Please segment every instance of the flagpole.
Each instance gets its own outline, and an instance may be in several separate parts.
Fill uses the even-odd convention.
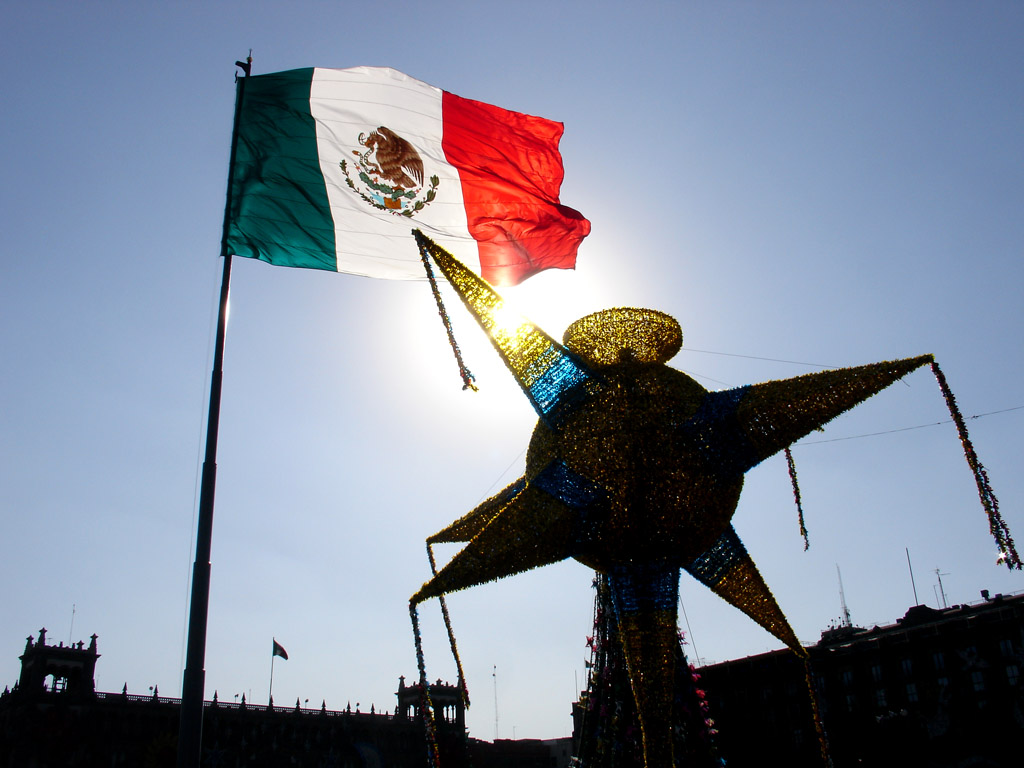
[[[198,768],[200,763],[205,673],[205,654],[210,584],[212,532],[216,475],[216,458],[222,383],[222,369],[225,341],[231,266],[231,254],[224,252],[222,277],[208,414],[205,453],[201,479],[195,559],[193,567],[186,658],[182,688],[177,761],[177,768]],[[238,79],[230,158],[233,164],[237,143],[238,125],[245,83],[251,71],[251,53],[245,62],[236,62],[246,75]],[[226,230],[231,204],[230,173],[224,224]]]
[[[268,707],[272,702],[272,691],[273,679],[274,661],[277,653],[272,653],[272,660],[270,676],[270,680],[268,700]]]

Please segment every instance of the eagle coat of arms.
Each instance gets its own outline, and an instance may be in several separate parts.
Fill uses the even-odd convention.
[[[428,185],[424,188],[424,165],[421,156],[410,142],[385,126],[380,126],[371,132],[358,134],[358,143],[364,150],[351,150],[354,157],[350,171],[348,159],[341,160],[340,166],[345,176],[347,185],[363,200],[376,209],[411,218],[435,199],[439,180],[437,175],[430,176]]]

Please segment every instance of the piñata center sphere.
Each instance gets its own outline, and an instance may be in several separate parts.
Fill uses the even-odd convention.
[[[742,487],[742,475],[717,473],[702,455],[699,431],[686,428],[707,392],[690,377],[660,363],[627,362],[600,367],[601,385],[579,404],[557,433],[540,421],[533,434],[527,456],[527,477],[529,481],[554,462],[564,463],[572,483],[586,487],[569,490],[568,499],[597,498],[580,510],[570,545],[574,558],[602,573],[625,563],[662,561],[679,566],[688,564],[715,542],[729,523]]]

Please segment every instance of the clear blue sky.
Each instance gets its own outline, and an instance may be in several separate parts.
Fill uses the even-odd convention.
[[[389,65],[454,93],[565,122],[563,199],[594,222],[575,272],[540,275],[514,292],[556,337],[576,317],[607,306],[649,306],[679,318],[685,347],[672,363],[713,389],[817,370],[934,352],[966,415],[1003,412],[968,421],[1006,519],[1024,547],[1022,459],[1024,330],[1024,6],[1018,3],[556,3],[26,3],[3,0],[0,54],[0,503],[2,510],[0,684],[13,684],[26,636],[46,625],[53,641],[99,636],[98,688],[177,695],[180,688],[191,546],[209,373],[236,60],[253,50],[255,74],[306,66]],[[470,318],[452,303],[456,331],[482,392],[463,393],[426,282],[384,282],[236,260],[225,368],[207,663],[207,696],[266,698],[273,635],[292,655],[275,666],[275,701],[392,709],[398,676],[417,674],[406,601],[429,574],[422,540],[519,475],[535,416]],[[801,639],[809,644],[840,614],[837,563],[854,622],[890,623],[914,603],[904,548],[911,550],[920,601],[936,606],[937,568],[951,604],[1024,589],[1024,576],[1000,567],[967,465],[936,384],[925,369],[913,374],[795,448],[812,546],[804,554],[784,459],[776,456],[750,473],[734,523]],[[581,685],[592,612],[591,572],[573,560],[453,596],[449,604],[474,699],[468,726],[481,738],[503,737],[558,737],[571,732],[570,702]],[[698,656],[721,661],[778,647],[779,643],[684,575],[681,593]],[[455,679],[437,606],[423,607],[430,678]],[[834,442],[823,441],[930,424],[935,426]]]

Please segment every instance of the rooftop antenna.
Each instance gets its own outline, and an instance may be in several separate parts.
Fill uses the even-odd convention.
[[[76,605],[73,603],[72,609],[71,622],[69,632],[69,647],[72,643],[73,633],[73,627],[76,609]]]
[[[495,740],[498,740],[499,734],[499,726],[498,705],[497,688],[496,665],[494,665],[492,673],[494,692],[495,718]]]
[[[942,599],[942,608],[948,608],[946,597],[942,583],[941,578],[944,575],[950,575],[947,573],[940,573],[940,569],[936,568],[935,571],[938,579],[938,583],[939,591],[941,595]]]
[[[840,569],[837,563],[836,566],[839,585],[839,591],[841,600],[842,612],[842,626],[848,628],[852,626],[852,623],[849,610],[846,603]]]
[[[916,585],[914,579],[912,567],[909,554],[909,549],[905,548],[906,553],[907,557],[908,567],[910,574],[911,581],[914,594],[914,601],[915,606],[920,604],[916,590]]]

